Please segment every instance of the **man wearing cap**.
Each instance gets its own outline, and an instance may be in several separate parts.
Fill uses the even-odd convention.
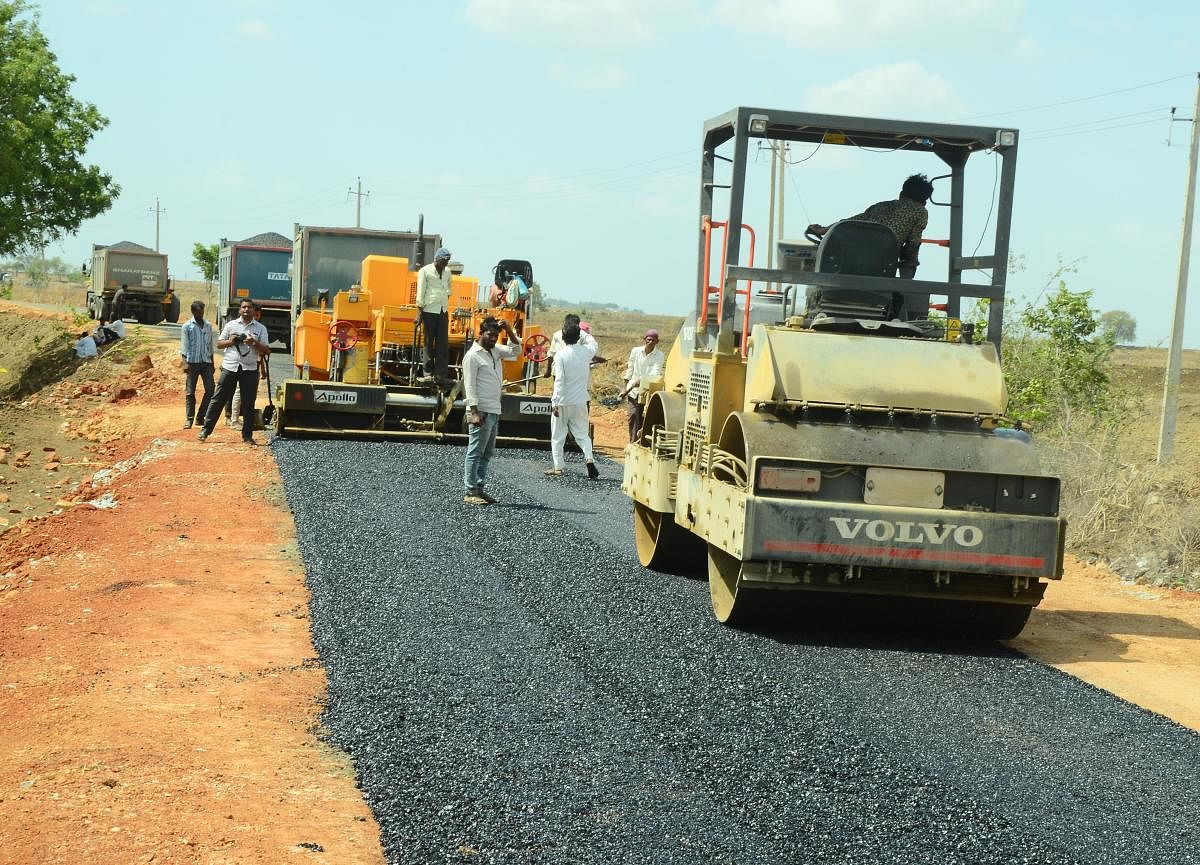
[[[451,252],[443,246],[436,251],[433,263],[423,266],[418,273],[416,291],[416,305],[421,309],[421,320],[426,358],[425,363],[425,374],[434,376],[439,383],[448,382],[448,310],[452,275],[448,267]]]
[[[642,424],[643,407],[640,401],[642,382],[648,380],[662,377],[665,366],[665,357],[658,347],[659,337],[657,330],[651,329],[645,332],[642,345],[631,349],[623,377],[627,383],[624,393],[629,410],[629,442],[637,441]]]

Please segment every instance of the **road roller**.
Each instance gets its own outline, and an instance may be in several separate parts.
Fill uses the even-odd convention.
[[[918,610],[968,636],[1008,639],[1020,633],[1048,582],[1062,577],[1065,522],[1058,514],[1060,481],[1042,470],[1029,430],[1009,418],[1000,356],[1002,320],[1018,133],[1015,129],[875,119],[740,107],[707,121],[703,128],[695,311],[670,351],[662,380],[643,384],[643,421],[638,438],[626,448],[622,489],[633,501],[633,534],[639,560],[646,568],[707,574],[713,613],[720,622],[744,628],[783,611],[836,605],[853,611],[856,602],[899,620]],[[850,147],[926,160],[933,166],[928,208],[948,208],[949,238],[934,241],[948,260],[945,279],[916,275],[894,228],[867,213],[824,226],[811,226],[806,241],[779,241],[777,263],[756,267],[753,229],[744,219],[748,158],[760,145],[781,151],[787,147]],[[966,167],[971,156],[983,164],[992,199],[981,203],[991,237],[965,253]]]

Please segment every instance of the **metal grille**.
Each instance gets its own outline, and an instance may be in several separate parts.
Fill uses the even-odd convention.
[[[682,460],[690,463],[708,439],[708,415],[711,402],[712,380],[711,368],[695,364],[690,371],[687,399],[690,410],[684,431]]]

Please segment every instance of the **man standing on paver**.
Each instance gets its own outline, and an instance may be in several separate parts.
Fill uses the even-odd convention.
[[[561,476],[564,472],[564,446],[569,431],[584,454],[588,477],[594,481],[600,475],[594,463],[588,416],[590,366],[595,353],[592,347],[580,342],[581,331],[578,325],[566,325],[562,331],[563,348],[555,355],[553,371],[554,379],[551,401],[552,408],[551,435],[552,468],[544,473],[548,476]]]
[[[637,441],[642,423],[643,409],[640,399],[642,381],[663,376],[666,358],[658,347],[659,336],[657,330],[651,329],[645,332],[642,346],[636,346],[631,350],[623,376],[627,383],[624,393],[629,408],[629,442]]]
[[[180,352],[186,370],[185,401],[185,418],[184,429],[191,428],[197,415],[203,423],[214,391],[214,336],[212,326],[204,318],[205,304],[197,299],[191,305],[192,318],[181,327]],[[197,413],[195,392],[198,378],[203,384],[203,396]]]
[[[503,384],[503,361],[516,359],[520,353],[520,341],[510,323],[489,316],[481,322],[478,338],[463,358],[463,379],[469,434],[464,466],[465,502],[480,505],[490,504],[497,501],[484,491],[489,463],[494,452],[501,406],[501,396]],[[497,341],[501,328],[505,329],[509,342],[500,346]]]
[[[421,321],[426,356],[425,371],[427,376],[433,376],[439,385],[448,383],[448,316],[452,278],[448,265],[451,255],[447,248],[443,247],[436,251],[433,263],[424,266],[418,271],[415,302],[421,311]]]

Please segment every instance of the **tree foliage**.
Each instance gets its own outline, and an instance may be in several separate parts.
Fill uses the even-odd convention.
[[[75,77],[62,73],[40,29],[32,7],[23,0],[0,0],[0,255],[9,255],[54,241],[77,230],[82,221],[109,209],[121,189],[96,166],[83,164],[82,157],[90,139],[109,122],[93,105],[75,100],[69,92]]]
[[[1111,356],[1114,345],[1113,334],[1102,331],[1096,311],[1089,306],[1092,291],[1070,291],[1060,269],[1051,279],[1058,287],[1041,306],[1026,305],[1016,321],[1006,327],[1004,346],[1005,377],[1010,399],[1010,412],[1017,417],[1064,433],[1080,419],[1096,424],[1115,419],[1123,397],[1113,385],[1110,376]]]
[[[1133,315],[1123,310],[1110,310],[1102,314],[1099,319],[1100,327],[1103,333],[1110,334],[1116,344],[1128,345],[1135,342],[1137,323]]]
[[[200,271],[203,279],[210,282],[216,279],[219,259],[220,247],[219,243],[207,244],[196,242],[193,247],[192,262]]]

